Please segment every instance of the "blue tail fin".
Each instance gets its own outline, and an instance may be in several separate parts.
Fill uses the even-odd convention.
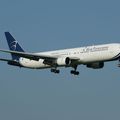
[[[5,34],[9,48],[10,50],[15,51],[24,52],[24,51],[18,43],[18,40],[17,42],[9,32],[5,32]],[[13,54],[11,54],[13,60],[19,60],[20,57]]]

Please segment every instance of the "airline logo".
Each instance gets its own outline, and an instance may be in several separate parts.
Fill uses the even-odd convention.
[[[13,41],[10,45],[10,49],[14,51],[16,50],[18,42],[17,41]]]

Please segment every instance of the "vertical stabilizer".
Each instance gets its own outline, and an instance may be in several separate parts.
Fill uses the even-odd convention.
[[[5,34],[9,48],[11,51],[15,51],[24,52],[24,51],[20,45],[19,46],[18,40],[17,42],[9,32],[5,32]],[[11,53],[12,59],[15,60],[19,60],[20,57],[15,55]]]

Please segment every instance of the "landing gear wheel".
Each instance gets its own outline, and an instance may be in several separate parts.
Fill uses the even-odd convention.
[[[75,75],[79,75],[79,72],[75,70],[77,70],[77,66],[76,64],[73,68],[75,69],[73,70],[71,70],[71,74]]]
[[[79,72],[77,71],[76,70],[75,75],[79,75]]]
[[[59,74],[60,72],[60,70],[55,69],[51,69],[51,72]]]
[[[74,70],[71,70],[71,74],[75,75],[79,75],[79,72]]]
[[[76,72],[73,70],[71,70],[71,74],[74,74]]]
[[[59,74],[60,72],[60,70],[56,70],[55,73]]]

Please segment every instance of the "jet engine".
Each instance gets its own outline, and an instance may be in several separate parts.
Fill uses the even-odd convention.
[[[62,58],[58,58],[56,61],[56,64],[62,66],[69,66],[71,63],[71,61],[69,57],[60,57]]]

